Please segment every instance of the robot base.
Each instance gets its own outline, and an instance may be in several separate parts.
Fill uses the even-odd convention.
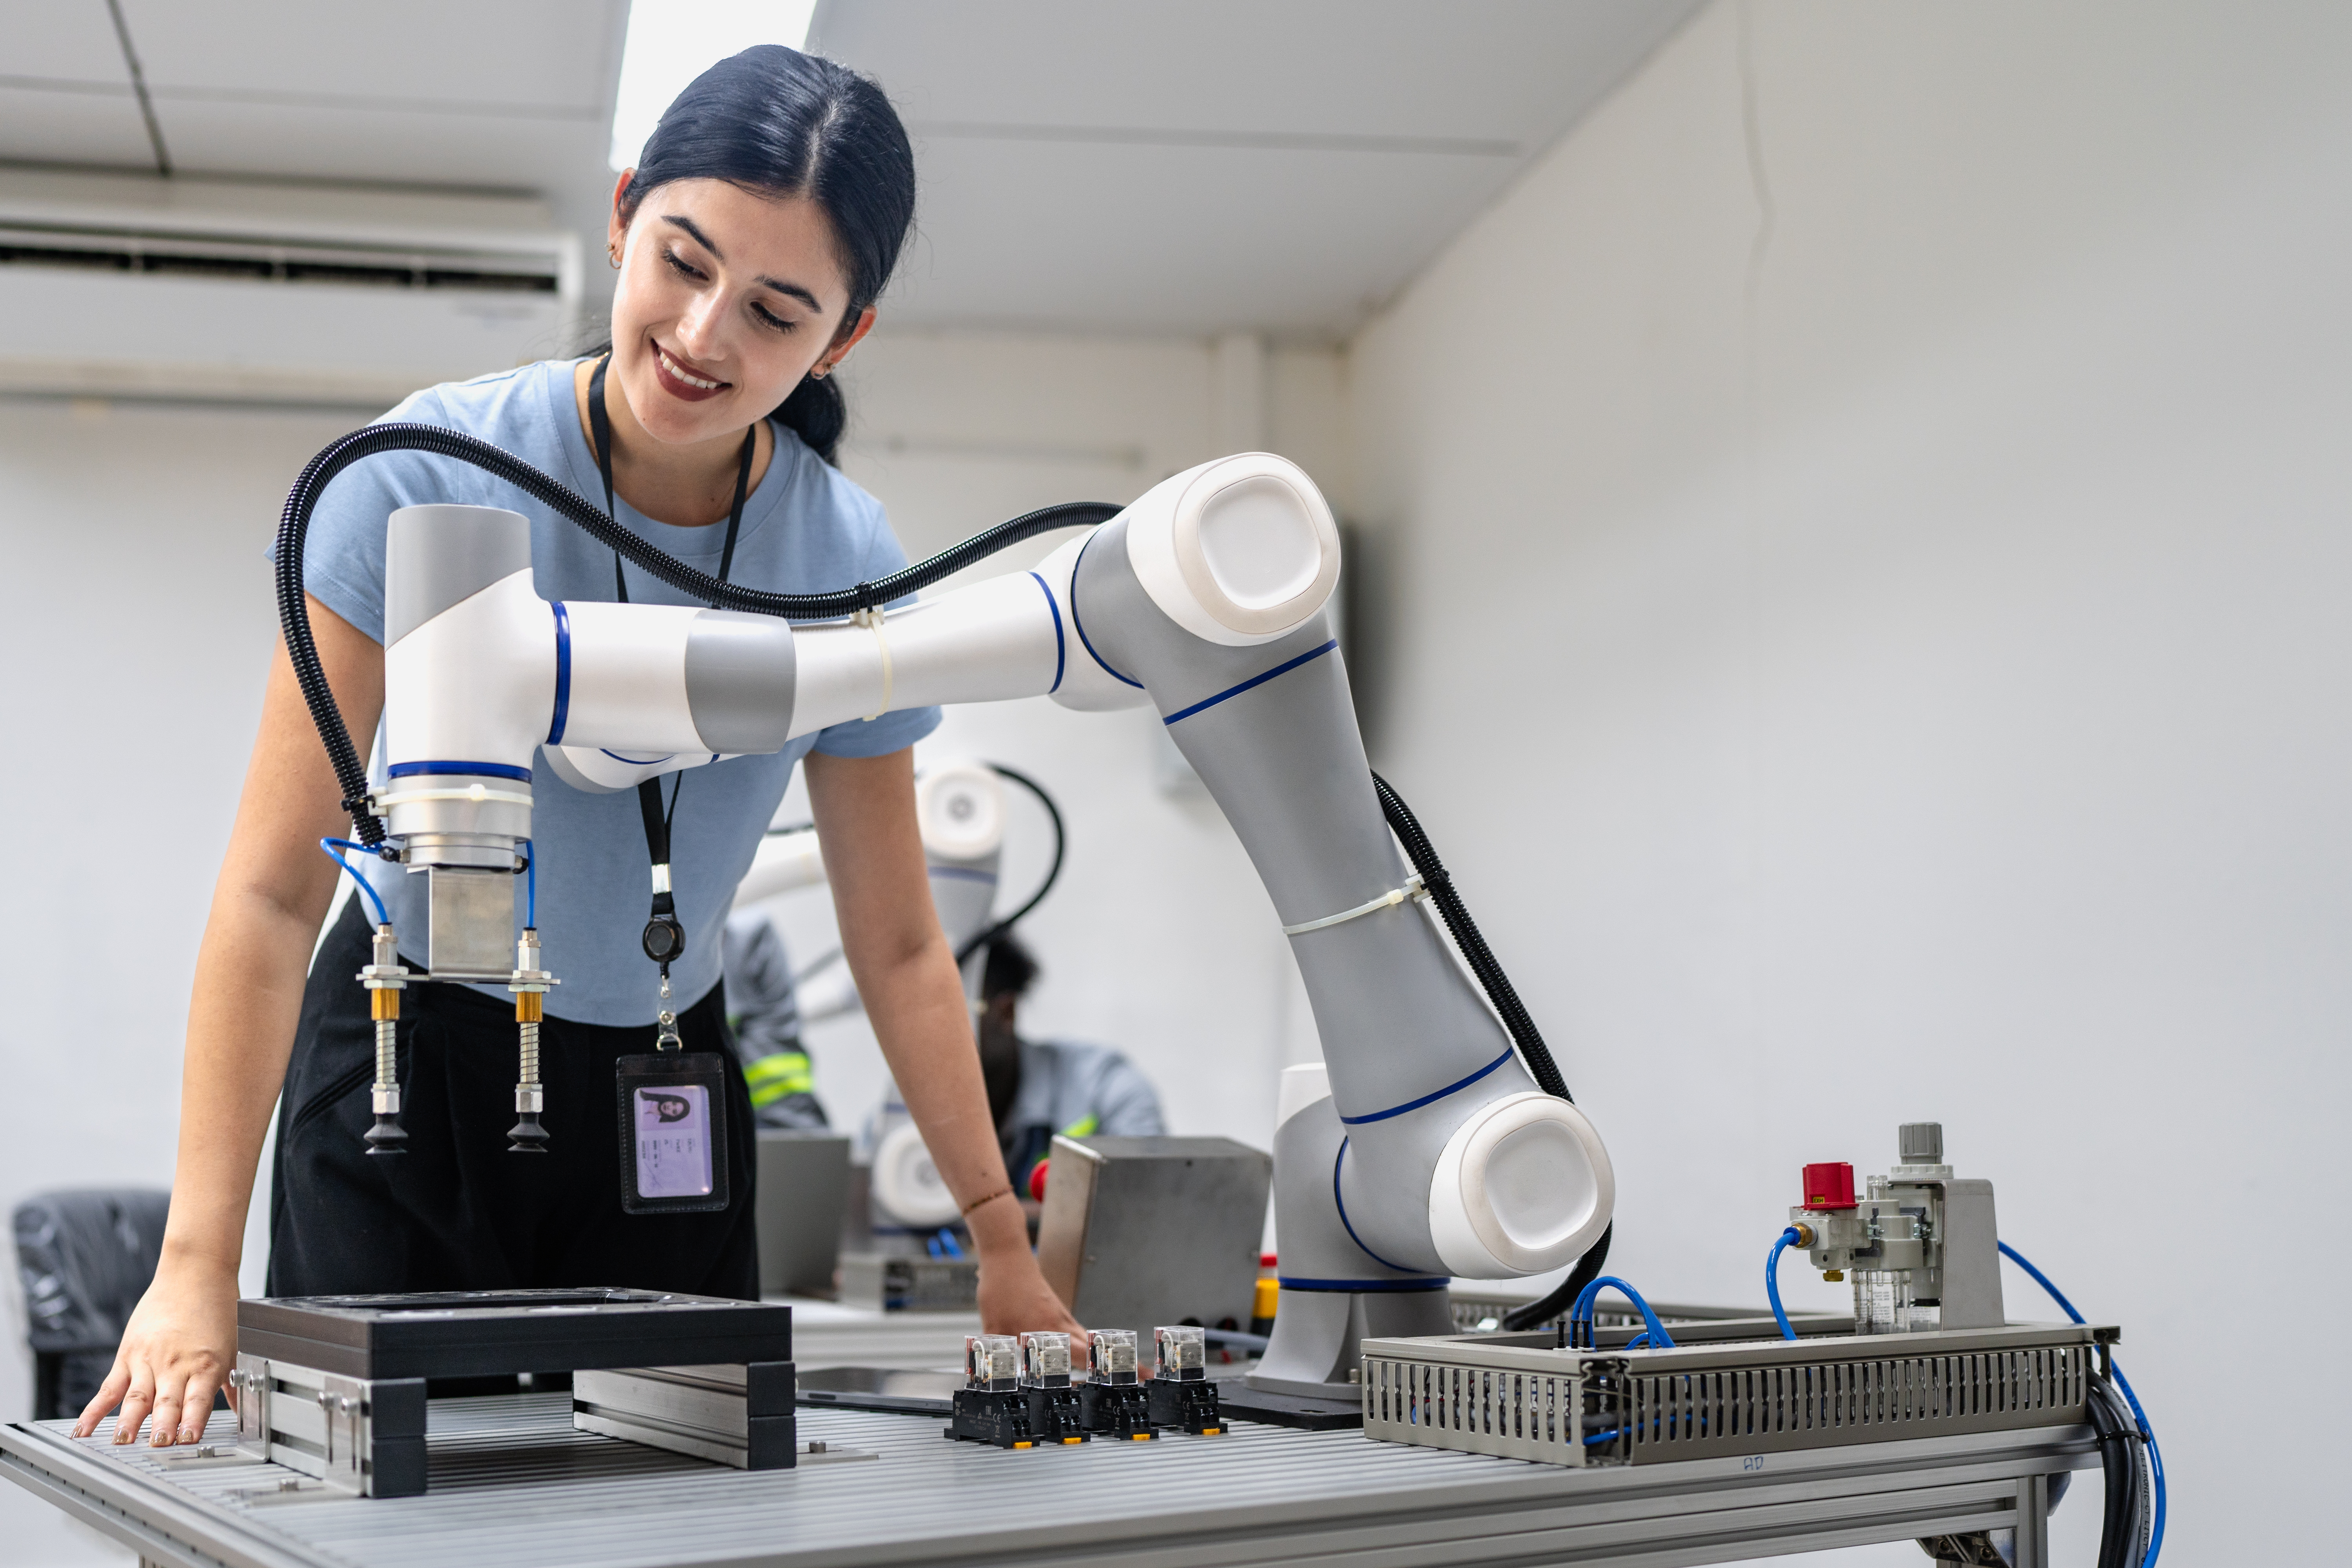
[[[1406,1338],[1454,1333],[1448,1289],[1441,1287],[1410,1290],[1281,1290],[1273,1338],[1259,1367],[1244,1380],[1251,1389],[1301,1397],[1352,1401],[1360,1398],[1361,1342],[1367,1338]]]

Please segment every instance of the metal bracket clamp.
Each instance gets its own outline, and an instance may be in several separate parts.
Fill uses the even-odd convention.
[[[241,1452],[315,1478],[335,1491],[368,1497],[414,1496],[425,1492],[425,1384],[422,1378],[360,1380],[242,1352],[230,1382],[237,1393],[238,1444]]]
[[[270,1385],[268,1359],[241,1353],[236,1366],[227,1375],[235,1399],[238,1447],[255,1458],[265,1461],[268,1458]]]
[[[674,1366],[581,1371],[573,1375],[573,1422],[574,1427],[745,1469],[790,1468],[797,1464],[794,1363],[772,1362],[737,1365]]]

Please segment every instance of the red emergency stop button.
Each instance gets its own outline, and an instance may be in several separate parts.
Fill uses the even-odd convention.
[[[1804,1195],[1803,1207],[1817,1211],[1852,1209],[1856,1206],[1853,1167],[1850,1163],[1809,1163],[1803,1167],[1802,1179]]]

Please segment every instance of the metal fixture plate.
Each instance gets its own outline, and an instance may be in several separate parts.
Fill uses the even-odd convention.
[[[247,1462],[284,1467],[345,1494],[379,1498],[417,1496],[426,1491],[427,1383],[423,1378],[362,1380],[243,1353],[231,1380],[238,1397],[236,1453]],[[745,1470],[792,1468],[798,1446],[793,1412],[794,1369],[790,1363],[585,1370],[574,1374],[572,1420],[577,1428]],[[299,1492],[300,1486],[265,1478],[255,1495]],[[223,1464],[215,1450],[206,1448],[206,1465]]]
[[[1458,1331],[1465,1334],[1495,1332],[1480,1324],[1499,1320],[1536,1299],[1483,1293],[1477,1282],[1456,1281],[1449,1295],[1450,1311]],[[1777,1332],[1777,1327],[1763,1308],[1733,1308],[1654,1302],[1652,1310],[1679,1340],[1686,1339],[1685,1325],[1705,1325],[1708,1331],[1727,1323],[1762,1324],[1766,1336]],[[1610,1330],[1620,1330],[1617,1343],[1641,1331],[1645,1321],[1635,1309],[1613,1296],[1605,1296],[1594,1304],[1592,1320],[1603,1345],[1610,1342]],[[1850,1332],[1853,1325],[1851,1313],[1791,1308],[1789,1315],[1801,1332]],[[1564,1305],[1557,1316],[1529,1327],[1529,1331],[1556,1331],[1564,1324],[1569,1310]]]

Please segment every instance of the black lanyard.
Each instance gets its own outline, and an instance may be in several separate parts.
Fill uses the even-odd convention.
[[[685,775],[680,772],[666,808],[657,779],[644,780],[637,788],[652,872],[652,910],[641,941],[647,957],[659,965],[664,996],[667,1000],[670,964],[685,952],[685,932],[677,919],[671,883],[671,826]],[[589,417],[609,516],[616,521],[611,448],[611,424],[603,395],[610,355],[597,361],[588,386]],[[718,577],[728,580],[740,531],[756,447],[756,426],[746,430]],[[616,595],[621,603],[630,602],[620,554],[614,553]]]

